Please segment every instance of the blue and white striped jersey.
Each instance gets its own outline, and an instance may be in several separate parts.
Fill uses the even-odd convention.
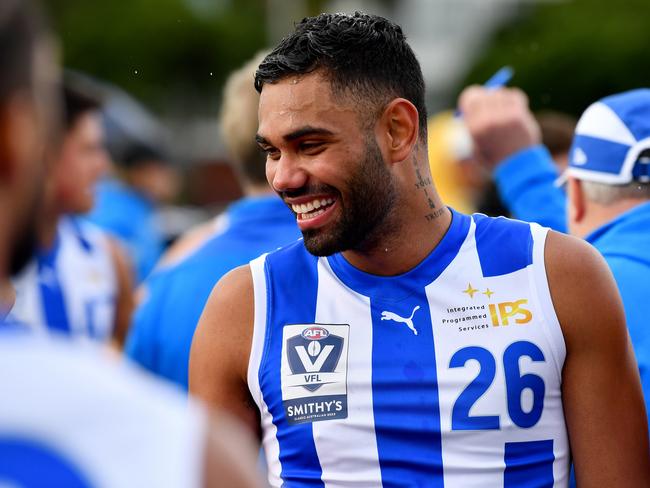
[[[440,244],[418,266],[401,276],[389,277],[372,276],[351,266],[340,253],[326,258],[313,257],[299,242],[251,262],[255,296],[255,324],[248,376],[249,387],[261,413],[264,447],[269,464],[269,482],[274,486],[301,487],[555,487],[568,485],[569,449],[561,399],[561,373],[565,356],[564,339],[553,307],[545,273],[544,248],[547,229],[523,222],[453,213],[452,225]]]
[[[71,217],[66,217],[59,220],[55,244],[47,251],[39,250],[34,259],[12,282],[16,290],[16,302],[10,313],[9,319],[25,324],[37,332],[52,330],[78,337],[91,338],[102,342],[111,339],[114,327],[117,290],[117,277],[106,234],[94,225]]]

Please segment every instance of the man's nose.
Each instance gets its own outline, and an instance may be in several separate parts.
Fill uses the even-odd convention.
[[[271,161],[267,162],[267,179],[276,192],[281,192],[293,190],[301,188],[305,185],[308,179],[307,173],[302,167],[298,159],[289,155],[282,155],[277,161]]]

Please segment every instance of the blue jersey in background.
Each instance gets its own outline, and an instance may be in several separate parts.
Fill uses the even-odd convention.
[[[127,355],[149,370],[187,388],[189,354],[194,331],[210,292],[221,277],[233,268],[248,263],[251,259],[296,240],[300,235],[293,214],[279,198],[274,195],[270,196],[245,198],[228,207],[225,214],[226,225],[197,250],[178,264],[154,272],[145,283],[145,297],[135,313],[126,348]]]

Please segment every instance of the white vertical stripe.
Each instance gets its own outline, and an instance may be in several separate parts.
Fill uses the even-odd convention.
[[[266,338],[267,295],[265,269],[266,253],[250,262],[250,267],[253,279],[254,295],[254,326],[247,376],[248,386],[252,397],[257,405],[260,412],[262,429],[264,433],[263,445],[268,465],[268,476],[269,484],[274,487],[280,487],[282,483],[281,476],[281,465],[279,459],[280,450],[276,435],[278,430],[272,421],[272,417],[263,399],[259,383],[259,369],[261,364]]]
[[[320,259],[318,264],[319,286],[315,322],[350,324],[347,386],[348,410],[348,419],[313,422],[313,432],[315,444],[322,470],[322,477],[326,488],[351,487],[382,487],[377,445],[374,427],[372,385],[372,324],[369,298],[355,293],[347,288],[337,279],[325,259]]]

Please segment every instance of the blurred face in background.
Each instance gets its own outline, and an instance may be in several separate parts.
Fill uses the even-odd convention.
[[[60,149],[58,160],[53,170],[53,203],[61,213],[88,213],[94,205],[94,188],[97,181],[108,169],[110,162],[108,154],[104,146],[103,130],[99,114],[93,111],[89,111],[80,114],[65,134]]]

